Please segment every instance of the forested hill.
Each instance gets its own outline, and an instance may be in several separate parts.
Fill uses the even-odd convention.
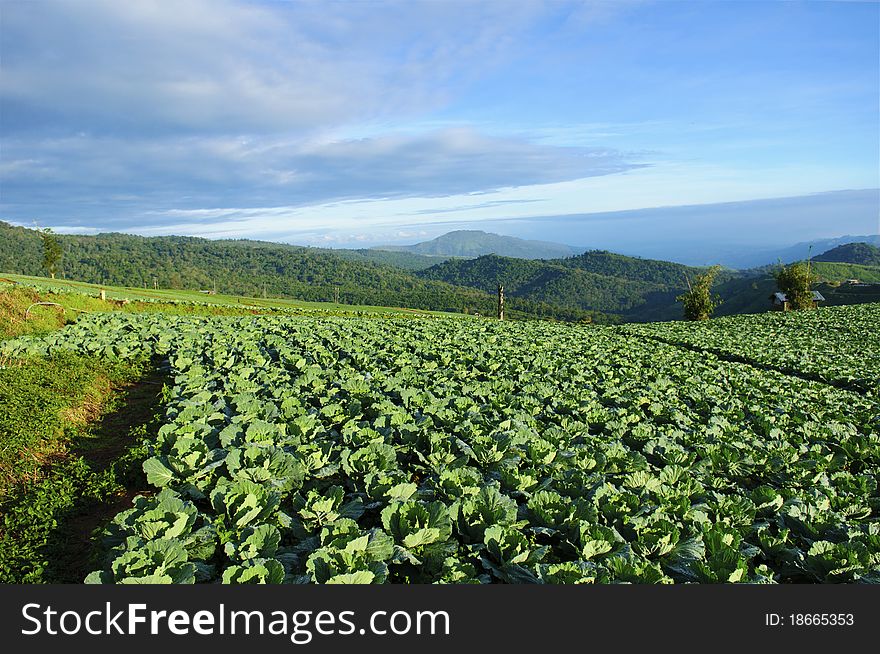
[[[470,260],[451,260],[417,273],[423,278],[478,288],[489,292],[502,282],[509,296],[530,299],[540,298],[553,304],[618,314],[634,320],[680,318],[681,308],[676,305],[675,298],[687,285],[687,281],[705,270],[669,262],[634,258],[603,251],[591,251],[580,255],[563,259],[532,261],[489,255]],[[719,279],[730,279],[736,274],[724,271]]]
[[[423,255],[441,257],[476,257],[489,254],[525,259],[546,259],[564,257],[580,252],[581,249],[557,243],[523,239],[475,230],[459,230],[450,232],[429,241],[403,246],[380,246],[372,249],[380,251],[406,252]]]
[[[546,317],[566,320],[627,321],[680,320],[682,307],[675,299],[702,269],[669,262],[629,257],[604,251],[591,251],[563,259],[533,260],[487,255],[472,259],[452,259],[416,272],[430,258],[411,253],[362,250],[329,250],[249,240],[211,240],[189,237],[143,237],[121,234],[102,234],[95,236],[56,235],[64,249],[58,276],[99,284],[186,289],[215,289],[222,293],[254,296],[267,295],[313,301],[333,301],[337,294],[341,303],[466,312],[495,315],[497,285],[505,285],[509,317]],[[718,314],[768,311],[768,296],[775,290],[774,265],[747,271],[722,270],[713,289],[724,299]],[[880,267],[814,260],[812,265],[822,284],[819,288],[829,305],[878,300],[876,288],[839,284],[852,277],[868,283],[880,283]],[[36,231],[0,222],[0,272],[44,275],[41,238]],[[370,259],[378,255],[383,264]]]
[[[845,263],[872,266],[880,266],[880,248],[871,244],[860,242],[856,242],[838,246],[819,255],[814,257],[814,261],[827,262]]]
[[[659,284],[681,289],[687,285],[686,278],[692,280],[694,276],[703,272],[706,268],[694,267],[668,261],[647,259],[622,255],[603,250],[591,250],[577,256],[559,260],[559,264],[597,274]],[[719,281],[739,276],[735,271],[722,270],[717,277]]]
[[[340,302],[437,310],[480,312],[487,316],[495,311],[496,294],[416,277],[408,271],[359,258],[355,250],[337,255],[334,251],[247,240],[212,240],[179,236],[145,237],[114,233],[91,236],[56,235],[64,249],[58,276],[87,282],[149,288],[155,283],[164,288],[195,289],[215,289],[224,293],[256,296],[264,294],[314,301],[332,301],[338,288]],[[38,232],[0,222],[0,272],[44,276],[41,241]],[[518,315],[576,320],[589,317],[601,321],[606,317],[572,308],[561,308],[525,299],[512,299],[508,306],[512,317]]]

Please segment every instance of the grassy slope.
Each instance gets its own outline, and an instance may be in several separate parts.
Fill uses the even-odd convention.
[[[0,371],[0,443],[0,496],[18,482],[38,480],[42,467],[64,452],[70,433],[94,421],[101,413],[114,389],[131,382],[143,373],[142,364],[117,364],[70,355],[49,358],[35,358],[7,363]]]
[[[863,242],[858,242],[840,245],[815,257],[813,261],[839,262],[873,266],[880,266],[880,249],[875,245]]]
[[[870,283],[880,283],[880,266],[870,266],[847,263],[829,262],[818,262],[814,261],[811,265],[813,269],[819,277],[821,281],[830,282],[840,282],[849,279],[858,279],[863,282]]]
[[[110,363],[106,361],[66,354],[47,358],[31,358],[7,363],[0,370],[0,547],[0,583],[80,582],[91,565],[90,554],[95,550],[91,533],[130,501],[134,491],[146,487],[138,466],[146,454],[147,425],[152,423],[162,382],[154,374],[148,383],[141,380],[147,369],[145,362]]]
[[[193,315],[233,315],[262,313],[264,310],[243,307],[204,305],[183,305],[161,302],[124,302],[111,299],[104,301],[80,290],[68,292],[53,292],[22,285],[0,284],[0,339],[14,337],[26,334],[37,334],[46,333],[72,322],[85,313],[117,311],[136,312],[160,312]],[[52,305],[36,304],[50,301]]]
[[[21,333],[52,329],[71,321],[82,311],[91,311],[162,312],[180,314],[213,315],[239,315],[286,309],[323,312],[339,315],[363,312],[381,314],[440,314],[438,312],[382,307],[341,305],[330,303],[309,302],[274,298],[260,298],[220,295],[208,295],[193,291],[164,289],[152,290],[91,284],[77,281],[9,274],[1,274],[0,279],[0,338],[15,336]],[[52,301],[63,305],[65,309],[47,306],[33,307],[31,325],[24,325],[24,314],[30,305],[39,301]],[[99,300],[99,293],[103,288],[106,292],[107,302]],[[47,329],[33,329],[42,323]]]

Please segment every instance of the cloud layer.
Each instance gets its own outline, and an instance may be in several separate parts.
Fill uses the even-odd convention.
[[[3,2],[0,33],[0,219],[73,231],[128,231],[268,238],[341,244],[385,240],[449,225],[530,221],[541,238],[541,217],[774,197],[877,186],[877,6],[817,3],[683,3],[593,0],[381,1],[137,0]],[[626,241],[625,219],[615,226]]]
[[[360,198],[437,197],[614,174],[641,165],[623,153],[608,148],[543,144],[524,136],[489,135],[467,125],[415,131],[393,127],[425,111],[441,109],[451,98],[515,52],[517,41],[548,9],[536,3],[238,3],[198,0],[176,3],[148,0],[132,3],[98,0],[87,2],[12,3],[4,6],[0,90],[3,148],[0,170],[3,213],[20,220],[27,213],[50,223],[82,221],[103,227],[122,228],[134,215],[160,217],[166,211],[235,206],[302,206]],[[349,136],[353,125],[387,125],[366,139]]]
[[[6,189],[3,202],[8,206],[25,205],[39,190],[45,202],[83,201],[138,206],[144,210],[233,206],[245,199],[249,206],[301,206],[361,198],[438,197],[563,181],[617,173],[641,166],[621,153],[606,149],[543,145],[519,139],[492,137],[467,129],[450,129],[426,133],[390,135],[374,138],[335,141],[291,140],[263,137],[204,137],[141,139],[81,136],[53,139],[7,138],[0,170]]]
[[[92,0],[81,2],[6,3],[3,8],[2,75],[0,90],[4,104],[4,132],[63,129],[129,135],[170,133],[287,133],[332,128],[345,121],[394,117],[440,105],[456,87],[476,78],[516,43],[517,36],[531,23],[536,7],[528,3],[481,3],[465,2],[376,4],[307,2],[262,4],[204,0],[118,2],[114,0]]]

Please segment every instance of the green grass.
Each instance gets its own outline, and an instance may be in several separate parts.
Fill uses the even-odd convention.
[[[143,373],[143,363],[112,363],[66,353],[62,353],[50,358],[35,357],[9,363],[0,370],[0,497],[16,484],[39,480],[42,469],[54,459],[62,457],[79,431],[98,418],[106,410],[106,403],[115,389],[134,380]]]
[[[103,288],[108,299],[151,302],[181,302],[209,306],[242,308],[291,309],[325,312],[336,315],[355,312],[405,314],[446,315],[442,312],[402,308],[339,304],[324,302],[312,302],[286,298],[261,298],[218,294],[214,295],[205,294],[195,290],[167,289],[144,289],[93,284],[71,280],[45,278],[5,273],[0,273],[0,283],[6,280],[22,285],[32,286],[42,290],[51,290],[68,293],[76,293],[97,296]]]
[[[823,282],[839,282],[849,279],[858,279],[862,282],[869,283],[880,283],[880,267],[834,262],[817,262],[815,261],[810,263],[813,270]]]
[[[139,466],[146,454],[147,426],[153,422],[161,385],[154,373],[147,381],[142,380],[149,367],[143,362],[112,363],[70,354],[60,354],[49,358],[35,357],[7,363],[0,371],[0,583],[33,583],[80,582],[91,565],[94,547],[92,533],[132,499],[133,490],[146,486]]]
[[[188,315],[247,315],[274,312],[265,308],[225,306],[202,304],[182,304],[167,302],[152,302],[128,301],[109,299],[105,300],[80,292],[58,292],[21,285],[0,284],[0,338],[10,338],[27,334],[44,334],[76,321],[82,314],[119,311],[130,312],[157,312]]]
[[[402,315],[444,315],[437,312],[414,310],[289,301],[277,299],[243,298],[228,296],[209,296],[185,291],[165,290],[140,293],[114,287],[103,287],[78,282],[14,275],[0,276],[0,339],[17,337],[26,334],[44,334],[75,321],[86,313],[120,311],[133,313],[144,312],[159,312],[180,315],[250,315],[291,311],[337,315],[383,316]],[[101,300],[99,294],[102,287],[106,290],[106,300]],[[50,301],[51,305],[36,304]]]

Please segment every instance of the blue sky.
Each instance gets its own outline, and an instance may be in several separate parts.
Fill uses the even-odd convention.
[[[667,241],[777,244],[878,231],[880,172],[880,5],[876,2],[679,1],[635,2],[334,2],[108,1],[52,2],[0,2],[0,220],[82,233],[102,231],[256,238],[316,245],[347,246],[421,240],[463,227],[614,249]],[[798,201],[759,204],[754,201],[795,197]],[[692,209],[655,209],[705,205],[696,220]]]

